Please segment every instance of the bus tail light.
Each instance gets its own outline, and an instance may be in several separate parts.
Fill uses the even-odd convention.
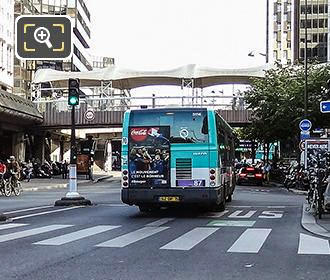
[[[125,188],[129,187],[128,186],[128,170],[123,170],[122,175],[123,173],[122,180],[122,186]]]
[[[245,173],[240,173],[239,176],[242,177],[246,177],[248,175]]]
[[[262,174],[255,174],[255,177],[258,178],[262,178]]]
[[[216,185],[216,180],[215,182],[216,178],[216,170],[214,169],[210,169],[209,174],[210,172],[210,178],[209,176],[210,180],[210,185],[211,187],[215,187]]]

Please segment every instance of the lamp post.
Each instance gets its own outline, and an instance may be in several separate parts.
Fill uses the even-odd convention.
[[[308,97],[307,84],[308,80],[307,69],[307,0],[305,0],[305,43],[304,62],[304,76],[305,80],[304,91],[304,117],[307,118],[308,112],[307,113],[308,107]]]

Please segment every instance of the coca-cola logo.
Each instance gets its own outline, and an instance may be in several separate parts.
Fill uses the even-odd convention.
[[[147,129],[145,128],[132,128],[130,132],[131,139],[136,142],[140,142],[146,140],[146,139],[148,135],[147,133]]]

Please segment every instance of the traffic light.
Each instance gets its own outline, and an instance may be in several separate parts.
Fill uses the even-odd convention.
[[[79,105],[79,93],[80,91],[79,86],[80,82],[79,79],[69,79],[69,88],[68,101],[68,105],[73,106]]]

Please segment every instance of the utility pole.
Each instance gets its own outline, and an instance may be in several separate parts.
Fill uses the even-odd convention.
[[[308,80],[307,67],[307,45],[308,47],[307,40],[307,0],[305,0],[305,43],[304,62],[304,71],[305,71],[304,75],[305,79],[304,96],[304,117],[307,118],[308,112],[308,95],[307,84]]]
[[[69,190],[66,195],[63,199],[55,201],[55,206],[60,206],[83,205],[91,205],[91,201],[83,197],[78,193],[77,186],[77,149],[75,133],[75,107],[79,105],[79,99],[80,91],[79,87],[80,83],[79,79],[69,79],[69,84],[68,105],[71,106],[71,149],[70,156],[69,179]]]
[[[266,59],[266,65],[269,61],[269,0],[266,0],[266,57],[265,55]]]

